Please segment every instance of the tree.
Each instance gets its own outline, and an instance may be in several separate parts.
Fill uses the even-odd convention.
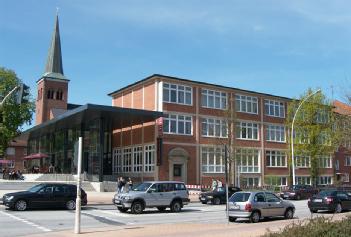
[[[294,125],[294,148],[295,168],[301,161],[303,157],[309,157],[310,173],[312,184],[317,185],[317,179],[320,173],[320,168],[327,167],[333,162],[330,158],[340,143],[340,129],[336,125],[338,122],[338,117],[333,111],[333,107],[323,93],[317,93],[306,100],[302,105],[296,116],[296,119]],[[299,100],[294,100],[288,104],[287,125],[289,129],[289,139],[288,139],[290,151],[289,164],[291,169],[291,127],[293,118],[296,110],[301,102],[310,95],[312,94],[312,90],[308,89],[306,93],[302,95]]]
[[[28,102],[18,105],[16,102],[16,97],[17,96],[13,95],[5,101],[0,109],[0,157],[2,157],[9,143],[12,139],[20,134],[22,125],[26,124],[30,125],[31,123],[32,115],[34,111],[34,104],[30,99]],[[21,83],[21,80],[19,79],[14,71],[1,67],[0,68],[0,100],[2,101],[3,99],[10,91]]]

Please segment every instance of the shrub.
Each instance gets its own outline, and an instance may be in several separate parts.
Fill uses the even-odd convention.
[[[351,237],[351,216],[347,216],[347,217],[339,221],[334,221],[330,218],[326,218],[322,217],[311,219],[305,222],[294,223],[285,227],[282,231],[278,232],[272,232],[268,231],[263,237],[301,237],[299,236],[308,237]]]

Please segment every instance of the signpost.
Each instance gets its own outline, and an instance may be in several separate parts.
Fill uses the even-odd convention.
[[[81,172],[82,154],[82,137],[79,137],[78,159],[77,172],[77,190],[76,205],[75,220],[75,224],[74,233],[76,234],[80,234],[81,216]]]

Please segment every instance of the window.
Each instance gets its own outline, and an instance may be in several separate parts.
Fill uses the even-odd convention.
[[[163,101],[168,103],[172,103],[188,105],[192,105],[192,88],[188,86],[173,84],[167,83],[163,83]]]
[[[330,176],[319,176],[318,179],[318,185],[331,185],[332,183],[332,177]]]
[[[155,168],[155,145],[146,145],[145,148],[145,152],[144,150],[145,156],[145,172],[153,172]]]
[[[112,163],[113,161],[112,167],[114,175],[115,174],[122,172],[121,151],[121,149],[119,148],[115,148],[113,151],[113,158]]]
[[[339,160],[335,160],[335,169],[338,170],[339,170]]]
[[[323,131],[321,131],[318,136],[317,139],[317,143],[321,145],[331,145],[331,140],[330,142],[329,135],[328,136],[327,132]]]
[[[203,147],[201,148],[202,166],[202,172],[207,173],[224,173],[224,150],[223,148],[215,147]]]
[[[56,100],[62,100],[63,98],[63,94],[62,90],[58,90],[57,92],[56,90]]]
[[[240,173],[258,173],[260,172],[259,157],[259,152],[258,150],[250,149],[238,149],[236,152],[236,157],[238,162]]]
[[[179,115],[169,114],[165,114],[164,116],[163,125],[163,129],[164,133],[173,134],[188,135],[192,135],[192,118],[191,116]]]
[[[236,123],[236,138],[242,139],[257,140],[258,140],[258,124],[250,122],[240,122]]]
[[[299,129],[294,129],[294,133],[293,136],[294,134],[295,143],[302,144],[309,144],[310,142],[308,134],[308,131],[307,130],[302,128],[297,128]]]
[[[284,151],[266,150],[266,166],[269,167],[287,167],[286,157],[286,153]]]
[[[267,185],[276,186],[287,186],[287,177],[271,176],[270,176],[266,178],[266,181]]]
[[[123,151],[122,169],[123,172],[131,172],[132,162],[132,149],[130,148],[124,148]]]
[[[344,181],[342,182],[347,182],[348,184],[349,180],[349,174],[348,173],[344,173],[343,176],[342,180]]]
[[[272,203],[276,202],[280,202],[280,199],[275,195],[271,193],[266,193],[266,201]]]
[[[224,92],[202,89],[201,92],[201,103],[202,107],[208,108],[221,109],[226,109],[227,107],[227,94]]]
[[[295,183],[298,185],[309,185],[311,184],[311,180],[310,177],[304,176],[296,176],[295,179]]]
[[[143,155],[142,146],[138,146],[133,148],[133,172],[140,172],[142,171],[143,163]]]
[[[266,195],[265,197],[264,193],[257,193],[254,198],[254,201],[257,202],[266,202]]]
[[[285,118],[285,107],[283,102],[276,101],[272,100],[265,100],[265,114],[269,116],[284,118]]]
[[[54,91],[51,89],[50,88],[47,92],[47,98],[50,99],[54,99]]]
[[[258,101],[257,97],[248,96],[242,95],[236,95],[235,99],[236,103],[236,111],[241,112],[256,114],[258,114]]]
[[[267,141],[280,142],[284,142],[286,141],[285,132],[285,127],[280,125],[268,125],[266,128],[266,139]]]
[[[6,150],[6,154],[9,155],[15,155],[15,148],[13,147],[8,147]]]
[[[213,137],[224,137],[224,138],[228,137],[227,132],[227,124],[225,120],[216,119],[204,118],[202,120],[202,136]]]
[[[326,156],[319,156],[319,168],[332,168],[332,159],[330,155],[328,157],[328,155]]]
[[[345,159],[345,166],[351,166],[351,156],[346,156]]]
[[[182,165],[180,164],[174,164],[173,171],[173,176],[176,177],[181,177],[182,175]]]
[[[306,155],[297,155],[295,156],[294,154],[294,156],[296,167],[303,168],[309,168],[310,166],[310,157]]]
[[[329,119],[328,116],[328,112],[324,110],[319,110],[316,115],[316,122],[321,124],[325,124],[328,123]]]
[[[241,180],[242,186],[251,187],[255,187],[260,186],[259,179],[258,177],[243,177]]]

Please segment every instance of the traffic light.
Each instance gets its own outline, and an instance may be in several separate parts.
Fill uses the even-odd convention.
[[[28,97],[30,93],[29,88],[30,90],[29,86],[28,86],[23,83],[21,83],[18,90],[17,99],[17,104],[22,104],[27,103],[29,102],[29,98]]]

